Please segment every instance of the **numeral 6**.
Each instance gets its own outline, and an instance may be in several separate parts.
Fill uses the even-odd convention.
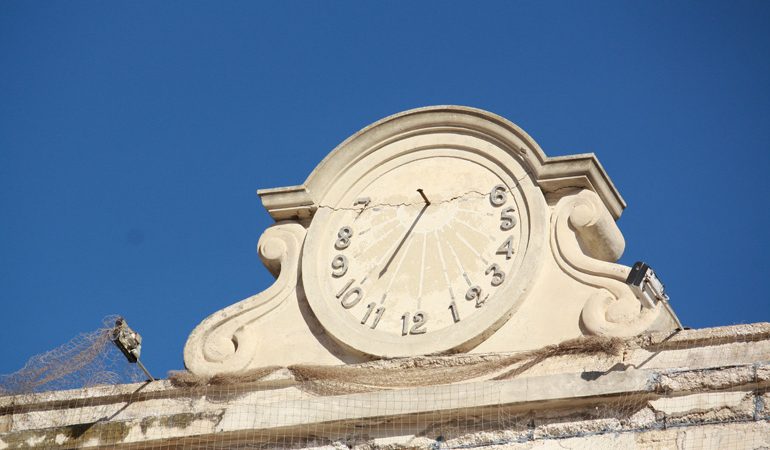
[[[507,189],[505,185],[500,184],[495,186],[494,186],[489,195],[490,203],[494,206],[502,206],[507,200],[507,196],[506,191]]]

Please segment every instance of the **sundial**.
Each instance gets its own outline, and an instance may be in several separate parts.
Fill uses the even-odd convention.
[[[438,106],[406,111],[372,124],[341,143],[313,171],[302,186],[259,190],[259,196],[276,223],[265,231],[259,242],[259,255],[278,279],[270,288],[211,315],[193,331],[184,350],[187,369],[203,375],[240,371],[267,365],[304,363],[339,364],[371,359],[465,352],[509,352],[527,349],[582,335],[631,336],[649,330],[674,329],[677,321],[666,305],[629,284],[631,268],[616,264],[625,244],[615,222],[626,205],[593,153],[549,159],[532,138],[511,122],[486,111],[458,106]]]

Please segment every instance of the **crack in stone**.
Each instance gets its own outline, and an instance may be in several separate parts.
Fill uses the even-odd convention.
[[[579,190],[586,189],[586,187],[585,186],[575,185],[567,185],[565,186],[559,187],[555,189],[550,190],[546,191],[550,194],[554,194],[564,190]]]
[[[413,202],[391,203],[379,203],[370,205],[355,207],[335,207],[328,205],[319,205],[317,209],[328,209],[334,211],[354,211],[361,212],[376,208],[394,208],[420,205],[424,205],[425,201],[417,201]],[[471,190],[459,195],[440,201],[430,203],[431,205],[436,204],[443,204],[468,198],[483,198],[490,194],[475,190]],[[510,190],[506,188],[506,192],[510,192]]]
[[[317,209],[328,209],[332,211],[356,211],[360,214],[367,210],[378,208],[394,208],[421,205],[425,205],[425,201],[416,201],[414,202],[390,203],[379,203],[370,205],[347,207],[336,207],[329,205],[318,205]],[[488,192],[483,192],[476,190],[469,190],[459,195],[443,200],[436,202],[432,202],[429,204],[442,204],[449,203],[467,198],[472,198],[476,196],[475,198],[483,198],[491,194]],[[520,178],[516,179],[514,187],[519,185],[520,181],[531,175],[528,171]],[[509,193],[513,193],[513,189],[505,189],[504,192]]]

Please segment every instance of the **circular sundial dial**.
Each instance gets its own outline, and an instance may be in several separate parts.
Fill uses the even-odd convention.
[[[509,150],[474,136],[443,132],[405,136],[378,146],[334,177],[312,221],[305,243],[302,262],[303,281],[309,304],[324,328],[338,341],[361,352],[378,356],[402,356],[454,350],[478,343],[508,319],[531,280],[522,269],[527,260],[537,256],[530,239],[534,206],[527,202],[527,191],[533,189],[530,181]],[[534,214],[543,214],[536,206]]]

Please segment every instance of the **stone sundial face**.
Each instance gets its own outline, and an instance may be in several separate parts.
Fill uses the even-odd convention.
[[[391,336],[430,334],[456,325],[478,313],[510,272],[520,237],[516,201],[498,176],[478,163],[459,158],[436,156],[398,166],[380,175],[360,189],[358,196],[351,204],[361,208],[335,210],[330,220],[331,233],[322,238],[327,268],[321,285],[344,319]]]
[[[517,299],[515,293],[526,286],[517,276],[527,252],[530,218],[520,177],[498,163],[490,149],[481,152],[474,148],[483,144],[474,138],[452,136],[453,145],[422,147],[419,138],[400,140],[380,148],[335,180],[313,218],[303,254],[303,279],[309,304],[326,330],[343,344],[365,353],[380,356],[396,356],[450,350],[474,340],[506,320]]]
[[[648,330],[671,330],[677,325],[675,317],[663,317],[661,302],[651,303],[649,292],[628,285],[632,269],[615,263],[623,252],[624,240],[615,222],[626,205],[593,154],[549,158],[522,129],[501,117],[482,110],[458,106],[436,106],[406,111],[373,123],[342,142],[318,164],[302,185],[259,190],[258,195],[276,223],[264,231],[258,243],[259,256],[277,280],[269,288],[210,315],[192,332],[185,347],[185,365],[196,374],[236,373],[266,365],[331,364],[366,361],[374,357],[405,357],[463,352],[510,352],[536,348],[584,335],[632,336]]]

